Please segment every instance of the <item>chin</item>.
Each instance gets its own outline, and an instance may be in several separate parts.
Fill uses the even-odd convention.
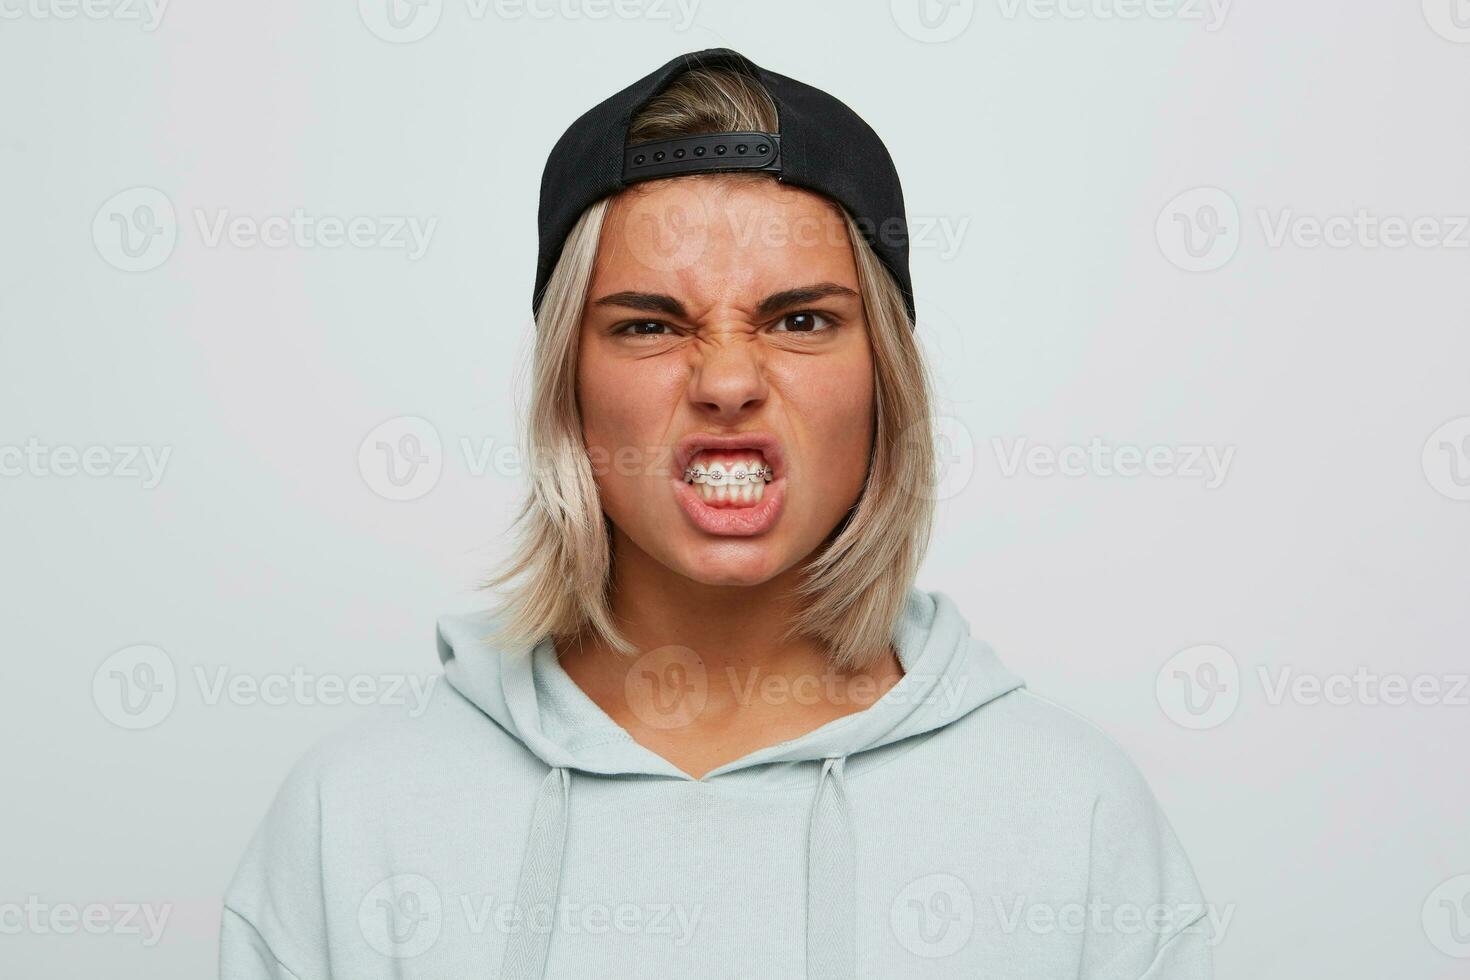
[[[747,540],[706,542],[683,550],[680,559],[670,567],[687,578],[704,586],[757,586],[769,581],[781,572],[783,566],[767,547]]]

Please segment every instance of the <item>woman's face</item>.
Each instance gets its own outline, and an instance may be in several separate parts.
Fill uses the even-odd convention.
[[[584,437],[621,561],[631,547],[688,579],[711,585],[755,585],[774,578],[813,552],[856,502],[866,475],[874,421],[872,355],[854,259],[843,220],[830,203],[813,193],[774,182],[692,177],[649,181],[622,192],[608,207],[581,327],[577,387]],[[705,486],[685,482],[685,456],[693,468],[711,474]],[[698,451],[701,438],[731,437],[721,451]],[[759,468],[768,466],[774,479],[765,483]]]

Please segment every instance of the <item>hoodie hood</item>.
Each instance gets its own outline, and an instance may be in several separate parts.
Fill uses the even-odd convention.
[[[807,832],[807,980],[849,980],[856,975],[855,846],[846,780],[849,759],[861,767],[864,754],[905,739],[936,731],[1024,684],[1000,663],[990,646],[970,637],[968,624],[947,594],[912,588],[893,638],[904,676],[875,703],[800,736],[748,754],[706,774],[704,780],[779,772],[815,780]],[[486,644],[495,613],[440,617],[436,634],[447,682],[550,768],[536,797],[516,891],[516,904],[521,910],[555,906],[558,898],[574,773],[694,779],[635,740],[579,689],[559,664],[550,636],[530,648],[498,652]],[[513,933],[505,951],[501,975],[506,980],[536,980],[544,975],[552,935],[549,931],[521,930]]]
[[[437,631],[438,650],[448,683],[548,766],[601,775],[640,775],[694,778],[639,744],[581,691],[557,662],[554,645],[548,636],[529,649],[497,651],[485,644],[493,613],[441,616]],[[970,637],[969,625],[946,593],[912,588],[893,640],[905,675],[884,696],[864,710],[839,718],[799,737],[766,747],[709,772],[704,778],[775,763],[813,761],[849,756],[942,728],[988,702],[1024,684],[1002,664],[988,644]]]
[[[219,967],[222,980],[440,977],[763,977],[819,980],[936,975],[1210,980],[1212,951],[1228,922],[1215,922],[1186,854],[1137,765],[1097,725],[1021,688],[941,593],[912,591],[892,636],[906,675],[874,703],[796,738],[756,750],[697,781],[636,745],[557,668],[554,644],[528,641],[521,650],[486,645],[493,619],[447,615],[439,622],[438,651],[444,666],[426,711],[380,712],[337,733],[304,755],[281,786],[222,898]],[[1016,929],[1006,915],[1039,898],[1050,907],[1156,908],[1168,914],[1140,930],[1100,921],[1079,929]],[[658,691],[666,708],[697,673],[680,678],[652,658],[637,665],[678,684],[633,689],[632,698]],[[807,702],[807,681],[752,693]]]

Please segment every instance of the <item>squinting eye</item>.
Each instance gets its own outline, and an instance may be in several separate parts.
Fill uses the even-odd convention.
[[[658,321],[634,321],[617,326],[613,332],[617,334],[632,336],[655,336],[659,334],[651,332],[644,332],[641,328],[649,327],[657,329],[664,329],[667,325]]]
[[[831,327],[831,323],[825,315],[811,311],[805,311],[786,315],[777,325],[784,324],[788,325],[784,332],[820,332]],[[823,326],[816,326],[819,321]]]

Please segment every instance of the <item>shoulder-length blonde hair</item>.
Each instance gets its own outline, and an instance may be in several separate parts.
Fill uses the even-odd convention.
[[[798,592],[801,610],[781,637],[783,642],[805,635],[825,643],[834,667],[848,669],[871,664],[889,649],[932,531],[935,464],[930,424],[931,383],[898,285],[874,253],[850,214],[834,202],[847,227],[870,333],[875,386],[875,428],[868,472],[859,500],[805,564]],[[544,293],[537,318],[530,409],[522,447],[531,464],[529,492],[514,522],[519,530],[511,556],[483,588],[512,587],[501,595],[491,642],[503,650],[528,648],[549,635],[569,639],[590,628],[615,650],[631,655],[641,652],[615,627],[609,597],[613,556],[610,523],[602,511],[591,464],[584,444],[576,388],[580,326],[609,196],[588,207],[569,234]],[[680,76],[634,117],[630,142],[733,130],[778,131],[777,109],[760,82],[732,69],[695,68]],[[694,175],[675,179],[772,180],[770,175],[744,174]]]

